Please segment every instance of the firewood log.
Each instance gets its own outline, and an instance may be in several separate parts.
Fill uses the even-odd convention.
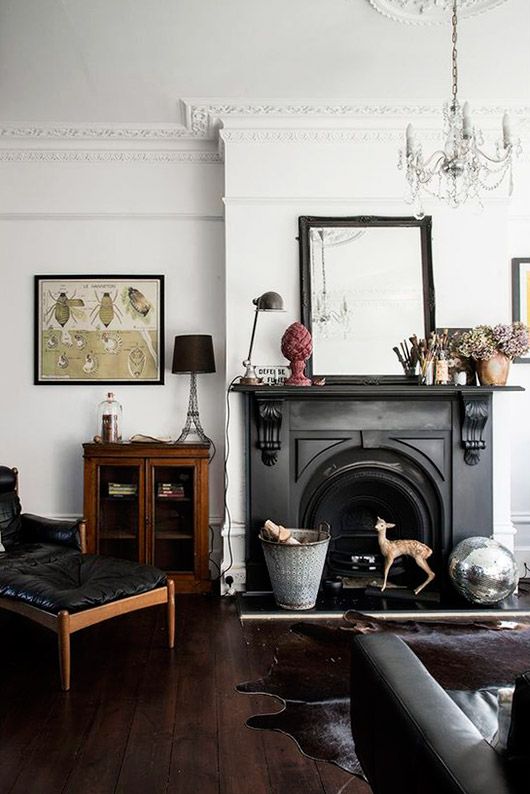
[[[278,525],[269,519],[265,522],[262,534],[267,540],[292,545],[299,545],[299,541],[293,537],[289,529],[287,529],[281,525]]]

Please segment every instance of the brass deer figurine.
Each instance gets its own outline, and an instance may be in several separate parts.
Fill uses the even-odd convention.
[[[416,540],[407,540],[403,539],[391,541],[386,538],[386,530],[395,527],[395,524],[386,522],[378,516],[375,529],[378,533],[378,544],[385,561],[384,570],[384,580],[381,591],[386,590],[388,573],[395,559],[402,555],[411,556],[419,567],[427,573],[427,579],[418,587],[413,591],[416,596],[435,578],[435,574],[427,563],[427,559],[432,555],[432,549],[426,545]]]

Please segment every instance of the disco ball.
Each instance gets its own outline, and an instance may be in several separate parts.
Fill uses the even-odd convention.
[[[456,590],[469,601],[478,604],[487,605],[494,604],[511,595],[516,588],[518,579],[516,562],[512,553],[505,547],[493,539],[484,537],[471,537],[460,542],[451,553],[449,560],[449,576]]]

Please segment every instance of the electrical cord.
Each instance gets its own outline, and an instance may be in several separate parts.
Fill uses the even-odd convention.
[[[217,575],[213,581],[217,581],[230,570],[233,565],[233,554],[231,538],[232,521],[231,514],[227,501],[227,496],[229,481],[227,466],[228,462],[230,447],[229,438],[230,406],[230,391],[233,385],[240,379],[238,375],[231,380],[226,392],[226,413],[225,436],[224,478],[223,509],[223,520],[226,516],[228,530],[227,533],[227,542],[229,551],[230,561],[229,565],[223,572],[220,565],[212,558],[215,534],[213,527],[209,524],[210,549],[209,554],[209,561],[217,570]],[[210,466],[215,457],[217,450],[213,440],[210,439],[213,450],[212,454],[209,459],[208,463]]]
[[[211,447],[213,448],[211,456],[210,456],[208,461],[209,465],[211,464],[215,457],[217,451],[216,446],[213,440],[209,439]]]
[[[224,569],[223,574],[226,577],[227,572],[232,568],[234,563],[231,534],[232,528],[232,519],[227,497],[229,484],[228,465],[230,450],[229,428],[230,424],[230,394],[232,386],[239,380],[239,376],[235,376],[232,380],[229,385],[226,392],[226,413],[225,436],[224,478],[224,516],[226,520],[227,532],[226,536],[229,553],[229,563],[228,567]]]
[[[212,526],[209,522],[208,526],[209,532],[209,554],[208,556],[209,564],[213,565],[217,570],[217,574],[212,581],[218,581],[221,576],[221,570],[220,566],[217,561],[213,559],[214,545],[215,534]],[[210,466],[215,457],[217,450],[216,446],[213,440],[209,439],[211,446],[213,449],[212,453],[208,460],[208,465]]]

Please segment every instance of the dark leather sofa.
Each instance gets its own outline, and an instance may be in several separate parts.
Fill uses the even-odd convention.
[[[80,629],[114,616],[145,607],[163,603],[168,603],[169,646],[174,647],[174,583],[161,571],[155,567],[125,560],[84,554],[84,525],[82,521],[57,521],[22,513],[17,490],[17,470],[0,465],[0,538],[5,550],[0,552],[0,608],[21,614],[56,632],[58,636],[62,689],[67,690],[70,684],[70,634]]]
[[[355,637],[352,647],[351,706],[351,723],[357,754],[374,794],[524,794],[530,792],[530,741],[527,745],[527,759],[511,759],[495,750],[460,707],[438,684],[409,647],[396,635],[383,633]]]

